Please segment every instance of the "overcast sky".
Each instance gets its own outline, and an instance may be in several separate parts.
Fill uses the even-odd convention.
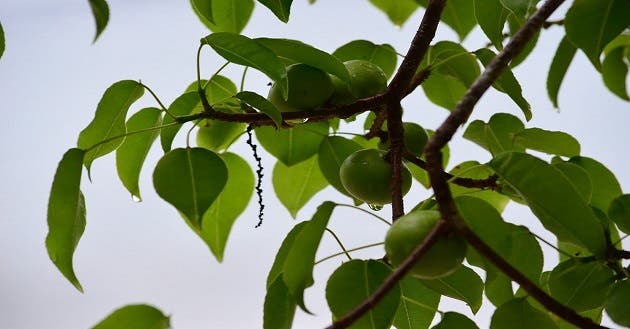
[[[234,226],[223,264],[219,264],[172,207],[156,196],[150,180],[152,169],[163,152],[156,146],[150,154],[140,183],[144,202],[135,204],[116,176],[113,155],[95,161],[92,171],[93,183],[82,181],[87,204],[87,228],[75,254],[74,265],[86,293],[80,294],[63,278],[48,258],[43,242],[46,234],[46,206],[54,171],[64,151],[75,146],[79,132],[91,121],[100,96],[110,84],[123,79],[142,79],[168,104],[195,79],[195,54],[200,37],[209,33],[192,12],[187,1],[110,0],[111,19],[108,28],[93,46],[94,25],[87,1],[4,0],[0,2],[0,18],[6,34],[6,52],[0,62],[0,106],[4,119],[0,141],[4,155],[0,159],[0,329],[22,329],[89,328],[117,307],[132,303],[151,303],[171,315],[174,328],[261,328],[265,279],[274,256],[284,236],[296,222],[275,198],[270,182],[265,180],[266,213],[264,226],[255,230],[257,207],[253,201]],[[614,171],[625,191],[629,189],[628,152],[630,106],[606,91],[600,78],[581,53],[577,55],[560,94],[561,114],[554,111],[544,89],[547,68],[562,32],[557,26],[543,34],[536,52],[515,72],[533,109],[534,118],[527,126],[566,131],[581,140],[582,154],[598,159]],[[395,27],[365,0],[321,0],[311,7],[306,0],[295,0],[289,25],[279,22],[265,7],[258,5],[244,35],[296,38],[328,51],[356,38],[389,43],[404,54],[423,12],[419,11],[401,28]],[[350,248],[383,240],[383,224],[353,210],[337,209],[330,224]],[[295,328],[323,328],[331,319],[324,298],[325,279],[344,259],[337,258],[315,267],[315,286],[307,290],[305,301],[316,317],[297,312]],[[424,100],[421,90],[405,101],[405,119],[416,121],[428,128],[435,128],[448,113]],[[506,111],[523,117],[506,96],[494,92],[484,97],[472,117],[487,120],[494,111]],[[452,144],[453,164],[470,159],[486,162],[490,156],[472,143],[458,139]],[[528,211],[510,205],[504,218],[540,231],[540,226]],[[342,198],[330,188],[317,195],[298,215],[298,220],[308,220],[321,201]],[[265,95],[267,79],[254,74],[245,87]],[[223,63],[207,49],[202,66],[207,75]],[[416,185],[405,200],[408,208],[430,194]],[[440,310],[457,310],[471,316],[464,303],[444,298]],[[327,235],[318,253],[318,259],[339,250]],[[471,50],[486,44],[477,29],[464,43]],[[489,326],[488,305],[474,317],[482,328]],[[454,33],[445,26],[440,26],[437,38],[457,41]],[[251,162],[249,151],[241,140],[232,149]],[[274,163],[272,157],[263,157],[268,180]],[[226,71],[235,81],[240,78],[240,68],[234,66]],[[147,94],[132,110],[154,104]],[[381,257],[382,249],[376,248],[359,256]],[[551,255],[546,270],[556,261]],[[380,212],[388,217],[389,207]]]

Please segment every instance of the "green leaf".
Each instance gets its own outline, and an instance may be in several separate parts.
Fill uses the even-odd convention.
[[[191,114],[200,103],[200,95],[195,91],[191,91],[183,94],[176,98],[171,104],[168,109],[169,113],[174,116],[181,116]],[[162,128],[160,134],[160,140],[163,151],[167,152],[171,150],[173,140],[183,125],[181,123],[176,125]],[[164,117],[163,125],[167,125],[175,122],[175,119],[168,115]]]
[[[274,190],[280,201],[290,213],[293,218],[296,218],[298,211],[318,192],[325,188],[328,184],[319,167],[316,155],[308,160],[299,163],[290,167],[286,166],[280,162],[277,162],[273,170],[272,179]]]
[[[225,151],[238,137],[242,135],[245,130],[246,124],[222,121],[218,120],[204,120],[199,126],[196,138],[196,142],[197,146],[205,148],[215,152]]]
[[[352,260],[343,264],[333,272],[327,283],[326,290],[326,299],[334,318],[340,318],[348,313],[374,293],[391,273],[393,271],[386,265],[376,260]],[[353,323],[349,328],[357,329],[361,328],[380,329],[386,329],[390,328],[401,298],[400,288],[394,287],[381,301]]]
[[[285,39],[261,38],[254,39],[264,46],[270,49],[278,56],[282,58],[286,58],[296,62],[303,63],[320,69],[328,73],[336,76],[349,84],[350,78],[348,71],[342,62],[334,56],[314,47],[297,40]]]
[[[520,25],[524,24],[526,18],[530,16],[536,9],[536,4],[541,0],[500,0],[504,7],[512,13],[514,17],[519,23]]]
[[[478,328],[474,321],[463,315],[459,313],[453,312],[446,312],[442,317],[441,321],[435,326],[431,329],[478,329]]]
[[[93,41],[95,42],[104,30],[108,23],[109,17],[109,8],[107,2],[104,0],[89,0],[90,7],[95,21],[96,27],[96,31],[95,36]],[[0,55],[3,53],[0,51]]]
[[[451,1],[447,1],[440,19],[454,30],[458,35],[462,41],[477,24],[474,13],[474,6],[472,1],[468,0],[453,0]],[[416,2],[426,8],[428,4],[428,0],[416,0]]]
[[[615,176],[611,171],[602,164],[591,158],[578,156],[570,159],[570,162],[580,166],[587,171],[590,176],[592,185],[592,192],[591,205],[604,212],[607,212],[612,201],[623,193],[621,189],[620,185]]]
[[[135,305],[128,305],[114,311],[103,320],[91,329],[121,329],[125,328],[144,329],[166,329],[170,328],[170,318],[162,313],[161,311],[149,305],[139,304]]]
[[[495,82],[493,85],[494,88],[506,94],[517,104],[524,114],[527,121],[531,120],[532,116],[530,104],[524,98],[522,95],[522,89],[519,83],[510,69],[508,67]],[[483,48],[476,51],[475,53],[484,66],[487,67],[496,54],[490,50],[485,48]]]
[[[389,79],[393,74],[397,65],[397,56],[396,51],[390,44],[382,44],[378,45],[366,40],[355,40],[341,46],[334,51],[333,55],[343,62],[351,60],[366,60],[380,67]]]
[[[425,170],[415,165],[409,165],[408,167],[411,173],[413,178],[420,183],[426,188],[430,188],[430,183],[429,179],[428,174]],[[444,168],[446,168],[450,157],[450,150],[448,145],[446,145],[441,149],[442,157],[442,164]],[[431,137],[434,135],[434,131],[427,129],[426,131],[429,137]],[[378,139],[373,139],[370,141],[374,141]],[[425,156],[422,156],[423,161]],[[364,144],[364,148],[368,148],[365,146]],[[375,146],[372,148],[376,148],[376,144]]]
[[[523,62],[531,53],[535,47],[538,41],[540,34],[540,30],[526,43],[521,53],[512,59],[510,63],[510,67],[514,68]],[[509,34],[513,40],[513,38],[517,31],[523,27],[525,20],[517,18],[515,15],[508,15],[507,19],[509,30]],[[524,0],[527,1],[532,1],[530,0]],[[522,0],[515,0],[520,1]],[[540,1],[536,0],[534,1]]]
[[[449,184],[453,198],[461,195],[472,196],[484,200],[493,206],[498,212],[502,212],[509,201],[509,198],[495,191],[475,188],[468,188],[455,184]],[[486,179],[495,173],[487,166],[476,161],[467,161],[455,166],[450,172],[450,173],[456,177],[478,179]]]
[[[501,50],[503,49],[503,31],[509,11],[505,9],[499,0],[474,0],[474,9],[475,16],[482,30],[492,43],[496,49]]]
[[[396,25],[400,27],[413,13],[418,7],[418,6],[414,0],[369,0],[373,5],[387,15],[391,22]]]
[[[630,326],[630,281],[626,280],[615,283],[605,301],[605,307],[607,315],[616,323],[628,327]]]
[[[281,273],[272,284],[267,288],[267,292],[265,298],[263,312],[263,329],[291,329],[297,304],[296,304],[284,282]]]
[[[290,10],[293,0],[258,0],[258,2],[262,4],[271,10],[275,15],[279,19],[286,24],[289,20]]]
[[[630,3],[626,0],[576,0],[569,9],[566,14],[564,24],[567,36],[574,45],[585,53],[597,70],[601,70],[600,55],[605,46],[630,25],[628,18],[630,15]]]
[[[561,263],[553,269],[549,276],[548,285],[551,296],[560,302],[568,306],[578,312],[594,309],[603,305],[609,288],[614,281],[614,273],[610,268],[599,262],[593,262],[585,263],[578,259],[570,259]]]
[[[575,55],[577,49],[569,40],[566,35],[561,41],[551,63],[547,79],[547,89],[548,95],[555,108],[558,108],[558,93],[567,71]]]
[[[464,85],[458,80],[452,77],[433,72],[421,85],[426,96],[431,102],[450,111],[455,109],[457,102],[463,97],[467,90],[466,86]]]
[[[442,295],[457,299],[466,302],[473,313],[477,312],[482,305],[483,281],[471,268],[462,265],[451,275],[441,278],[430,280],[421,280],[424,285],[436,292]]]
[[[116,166],[119,177],[124,185],[134,198],[140,202],[141,198],[138,181],[141,170],[147,155],[152,145],[159,133],[159,129],[156,129],[133,135],[127,136],[124,142],[116,151]],[[127,129],[131,132],[146,130],[152,128],[160,127],[162,119],[160,110],[156,108],[144,108],[133,115],[127,122]]]
[[[488,151],[493,155],[497,155],[504,152],[513,150],[515,151],[524,152],[524,147],[514,143],[514,136],[518,133],[525,129],[524,124],[515,116],[505,113],[495,113],[487,123],[477,120],[471,122],[465,131],[463,137],[475,143]]]
[[[490,329],[529,329],[533,328],[542,329],[558,329],[557,325],[552,320],[547,313],[540,311],[535,308],[524,298],[517,298],[505,303],[496,309],[491,320]]]
[[[254,0],[191,0],[191,4],[200,21],[210,30],[214,32],[223,32],[240,33],[248,23],[254,7]]]
[[[272,127],[262,127],[255,129],[256,136],[261,145],[271,154],[287,166],[291,166],[310,158],[318,152],[320,144],[328,133],[329,128],[327,122],[321,122],[310,124],[303,124],[287,129],[276,130]]]
[[[278,129],[281,128],[282,122],[282,116],[279,110],[269,101],[264,97],[253,92],[247,91],[243,91],[238,93],[235,97],[241,100],[246,103],[252,107],[257,109],[266,114],[272,119]]]
[[[300,307],[306,312],[310,313],[307,309],[304,303],[304,290],[313,284],[313,270],[316,252],[335,205],[333,202],[325,202],[318,207],[316,212],[312,218],[296,236],[286,257],[282,270],[284,281],[294,299]]]
[[[394,318],[393,325],[398,329],[428,328],[434,317],[440,301],[440,295],[424,286],[420,281],[410,276],[407,276],[401,280],[399,284],[401,291],[401,300]]]
[[[159,196],[176,208],[195,229],[201,228],[203,215],[218,196],[226,184],[228,175],[227,168],[222,159],[214,153],[204,148],[177,148],[164,155],[156,165],[153,175],[154,188]]]
[[[515,134],[514,141],[528,149],[534,150],[550,154],[570,157],[580,155],[580,145],[578,141],[570,135],[566,133],[558,131],[549,131],[538,128],[529,128]]]
[[[423,63],[423,67],[431,66],[432,69],[431,76],[437,72],[456,79],[466,87],[470,87],[480,74],[480,69],[475,56],[459,44],[451,41],[440,41],[431,47]]]
[[[50,193],[47,215],[48,227],[48,233],[46,239],[46,246],[49,257],[61,272],[79,291],[83,290],[74,272],[73,265],[73,254],[85,227],[85,201],[80,189],[83,159],[86,153],[82,150],[74,148],[67,151],[64,155],[57,168]]]
[[[613,200],[608,211],[608,216],[618,227],[621,231],[627,234],[630,234],[630,194],[625,194],[620,196]]]
[[[506,152],[494,158],[489,164],[504,182],[516,191],[527,203],[533,212],[547,229],[557,235],[559,239],[572,242],[585,247],[598,256],[603,256],[605,251],[605,242],[603,229],[594,213],[578,192],[562,173],[552,166],[541,160],[528,154],[513,152]]]
[[[290,251],[297,237],[304,228],[310,222],[306,221],[298,224],[294,226],[292,230],[287,234],[282,243],[276,255],[273,263],[268,275],[266,283],[267,289],[280,277],[283,272],[285,262]]]
[[[345,189],[341,182],[339,172],[341,165],[348,156],[363,148],[359,144],[354,141],[338,136],[328,136],[321,142],[318,153],[318,163],[322,173],[328,182],[336,189],[343,194],[353,198]]]
[[[0,25],[0,58],[1,58],[5,50],[5,39],[4,32],[1,22]]]
[[[203,216],[201,227],[201,231],[196,231],[209,247],[213,254],[220,263],[223,260],[225,247],[233,224],[246,208],[253,194],[255,182],[254,174],[248,163],[242,158],[236,154],[232,153],[224,153],[219,155],[227,168],[227,181],[224,188]]]
[[[94,119],[90,123],[80,134],[78,140],[77,144],[79,148],[86,150],[101,142],[113,137],[119,136],[126,133],[125,121],[127,112],[132,104],[143,95],[144,89],[138,82],[129,80],[124,80],[115,83],[106,90],[97,107]],[[97,158],[107,154],[113,151],[123,143],[124,138],[117,138],[113,140],[95,147],[86,153],[84,159],[84,163],[89,173],[92,162]]]
[[[618,47],[609,52],[604,59],[602,66],[602,77],[607,88],[616,95],[624,100],[629,101],[630,99],[627,91],[626,80],[628,73],[628,65],[624,62],[625,52],[629,51],[630,47]]]
[[[575,164],[568,162],[560,162],[556,163],[552,163],[553,166],[564,174],[567,179],[575,188],[580,194],[587,203],[590,203],[592,195],[592,186],[591,179],[588,173],[581,167]]]
[[[265,74],[276,82],[281,81],[280,85],[283,91],[288,91],[287,78],[287,74],[285,66],[275,53],[271,50],[257,42],[247,37],[233,33],[225,32],[218,32],[210,35],[202,39],[202,43],[210,45],[218,54],[227,60],[234,63],[254,68]]]
[[[213,12],[212,4],[213,0],[190,0],[190,3],[193,10],[198,17],[201,22],[208,27],[214,23]]]

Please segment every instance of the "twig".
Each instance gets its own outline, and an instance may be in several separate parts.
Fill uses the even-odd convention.
[[[433,229],[427,236],[422,243],[417,246],[411,254],[396,270],[391,273],[376,291],[352,311],[336,321],[325,329],[340,329],[348,327],[371,309],[376,306],[378,302],[394,288],[397,284],[411,269],[415,263],[436,241],[444,233],[447,228],[447,224],[443,221],[439,221],[437,225]]]
[[[498,177],[497,175],[491,175],[486,178],[482,179],[475,179],[471,178],[457,177],[447,172],[443,171],[442,174],[446,180],[452,183],[463,187],[470,188],[475,188],[495,190],[498,189],[497,181]],[[406,160],[414,164],[422,169],[427,170],[427,166],[426,162],[407,151],[403,151],[403,156]]]
[[[388,135],[382,130],[382,126],[385,121],[387,117],[387,113],[388,112],[383,109],[380,110],[376,112],[376,116],[369,130],[364,136],[364,138],[368,140],[374,138],[374,137],[378,137],[382,138]]]

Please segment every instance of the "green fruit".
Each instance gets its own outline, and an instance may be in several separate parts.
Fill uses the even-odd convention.
[[[429,137],[426,131],[419,125],[414,123],[408,122],[403,122],[404,134],[404,142],[405,146],[409,152],[418,157],[422,155],[426,144],[428,141]],[[385,141],[384,143],[379,143],[378,148],[385,150],[389,149],[389,141]]]
[[[345,105],[349,104],[353,102],[357,99],[351,92],[349,86],[343,81],[335,76],[330,76],[334,87],[334,91],[329,101],[330,104],[335,105]]]
[[[334,87],[330,77],[327,73],[319,69],[305,64],[300,63],[291,65],[287,68],[288,90],[287,100],[283,98],[280,87],[275,82],[270,91],[268,97],[269,101],[275,105],[281,112],[291,112],[314,109],[323,105],[330,97],[333,93]]]
[[[429,234],[440,219],[440,212],[431,210],[415,210],[397,219],[388,231],[385,240],[385,250],[388,258],[394,266],[399,266],[425,238]],[[464,239],[453,233],[448,233],[439,238],[423,255],[415,264],[411,271],[412,275],[424,279],[434,279],[446,276],[457,270],[466,255],[466,243]]]
[[[340,180],[345,189],[353,196],[358,199],[371,205],[382,205],[392,203],[390,188],[391,176],[391,164],[383,158],[387,152],[374,149],[365,149],[354,152],[344,160],[340,168]],[[411,175],[407,167],[403,163],[402,168],[402,191],[404,196],[408,192],[411,186]]]
[[[352,60],[344,62],[344,63],[350,75],[351,83],[350,90],[355,97],[360,98],[364,98],[376,95],[383,92],[387,89],[387,77],[380,67],[368,61],[362,60]]]

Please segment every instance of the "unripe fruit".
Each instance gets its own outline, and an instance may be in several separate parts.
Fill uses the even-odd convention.
[[[344,63],[350,75],[351,84],[350,86],[350,90],[353,95],[358,98],[364,98],[376,95],[383,92],[387,89],[387,77],[380,67],[368,61],[362,60],[352,60],[344,62]]]
[[[340,168],[340,176],[341,182],[345,189],[354,197],[368,204],[377,206],[392,203],[390,188],[391,176],[391,164],[383,158],[386,154],[386,152],[374,149],[364,149],[353,153],[344,160]],[[401,186],[403,195],[407,193],[411,186],[411,175],[407,167],[403,164],[401,168],[402,182]]]
[[[271,88],[267,99],[272,103],[282,112],[291,112],[314,109],[323,105],[330,97],[333,93],[334,89],[330,76],[325,72],[317,68],[304,64],[301,63],[292,65],[287,68],[288,90],[288,96],[286,100],[283,98],[280,87],[275,83]]]
[[[351,92],[349,86],[343,81],[335,76],[330,76],[334,87],[334,91],[329,101],[330,104],[335,105],[346,105],[351,103],[357,99]]]
[[[424,148],[428,141],[429,137],[426,131],[420,125],[410,122],[403,122],[404,134],[404,143],[407,150],[412,154],[419,157],[423,154]],[[385,150],[389,149],[389,140],[383,143],[379,143],[378,148]]]
[[[440,212],[431,210],[415,210],[397,219],[388,231],[385,240],[385,250],[388,258],[394,266],[399,266],[426,237],[432,230],[440,219]],[[462,262],[466,254],[466,243],[464,239],[453,233],[448,233],[439,237],[435,242],[421,257],[412,268],[411,274],[421,279],[434,279],[446,276],[455,272]]]

